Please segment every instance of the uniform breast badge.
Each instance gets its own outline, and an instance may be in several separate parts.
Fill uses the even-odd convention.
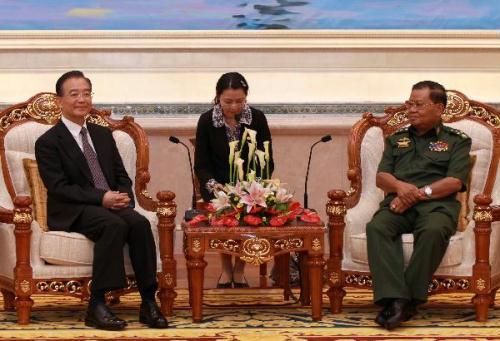
[[[443,152],[448,151],[448,145],[446,142],[437,140],[439,141],[429,143],[429,149],[430,151],[439,152]]]
[[[402,138],[396,141],[398,149],[399,148],[408,148],[410,146],[411,140],[409,138],[405,137]]]

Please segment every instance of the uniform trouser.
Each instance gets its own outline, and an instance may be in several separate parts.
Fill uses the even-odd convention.
[[[83,234],[95,243],[94,248],[93,269],[91,291],[94,292],[122,288],[126,286],[123,248],[126,243],[129,247],[129,254],[135,275],[138,288],[141,293],[154,287],[153,293],[156,288],[156,251],[155,244],[149,221],[144,217],[131,208],[127,208],[119,210],[110,210],[103,207],[89,205],[85,207],[82,213],[72,226],[71,230]]]
[[[432,211],[421,214],[414,208],[410,208],[402,214],[397,214],[384,207],[378,211],[367,225],[366,231],[367,235],[368,257],[373,283],[375,303],[384,304],[388,299],[397,298],[405,298],[421,303],[427,301],[429,281],[442,260],[450,239],[456,230],[456,222],[448,215],[439,211]],[[402,233],[414,233],[414,249],[408,265],[405,270],[404,263],[402,241]]]

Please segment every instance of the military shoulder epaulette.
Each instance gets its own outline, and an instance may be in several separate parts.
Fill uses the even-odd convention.
[[[404,127],[391,134],[391,136],[396,135],[402,133],[408,132],[408,127]]]
[[[459,136],[465,139],[470,137],[462,131],[458,129],[453,128],[448,126],[443,126],[444,130],[446,130],[446,131]]]

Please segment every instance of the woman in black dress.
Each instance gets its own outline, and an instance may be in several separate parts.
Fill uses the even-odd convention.
[[[248,84],[244,77],[236,72],[222,74],[216,85],[216,94],[213,108],[201,115],[197,125],[196,140],[195,163],[194,169],[200,184],[200,191],[204,201],[208,203],[213,197],[213,190],[220,188],[229,181],[229,155],[230,151],[229,142],[240,140],[245,128],[256,130],[257,149],[264,150],[264,141],[269,141],[269,167],[272,174],[273,167],[271,135],[264,113],[248,105],[246,101],[249,89]],[[242,287],[249,287],[244,277],[244,267],[245,263],[238,258],[233,261],[231,255],[221,254],[222,272],[219,278],[217,288]],[[240,157],[245,160],[245,167],[248,163],[246,145],[241,152]]]

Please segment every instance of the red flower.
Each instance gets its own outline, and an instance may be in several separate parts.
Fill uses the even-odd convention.
[[[253,206],[250,211],[249,213],[252,214],[254,214],[262,211],[264,208],[260,206]]]
[[[301,210],[302,210],[302,209],[299,202],[292,202],[291,204],[290,202],[289,209],[290,211]]]
[[[288,220],[287,216],[273,216],[270,220],[270,225],[275,227],[284,225],[287,221]]]
[[[282,213],[282,211],[277,210],[273,207],[270,207],[266,209],[266,213],[270,214],[271,215],[276,215]]]
[[[298,202],[292,202],[289,206],[287,217],[290,220],[294,220],[298,215],[302,213],[303,209],[300,205],[300,203]]]
[[[214,215],[210,221],[210,225],[212,226],[221,227],[219,226],[224,226],[224,220],[223,222],[224,217],[215,217]]]
[[[303,222],[310,223],[319,223],[321,219],[320,220],[320,216],[315,212],[307,209],[306,208],[300,217],[300,218]]]
[[[236,216],[239,212],[239,211],[235,209],[231,211],[224,214],[223,216],[226,217],[232,217]]]
[[[253,215],[246,215],[243,219],[243,221],[247,224],[251,226],[256,226],[261,225],[263,221],[261,217]]]
[[[191,220],[187,223],[192,227],[193,227],[197,226],[200,222],[207,221],[208,221],[208,219],[205,215],[201,214],[200,214],[198,215],[197,215]]]
[[[239,221],[233,216],[227,216],[223,218],[223,225],[229,227],[235,227],[239,225]]]
[[[233,227],[240,225],[238,221],[235,217],[231,216],[222,216],[220,217],[213,217],[210,222],[211,226],[222,227],[222,226]]]
[[[213,213],[215,213],[217,211],[214,206],[210,203],[206,204],[205,205],[205,209],[210,212]]]

